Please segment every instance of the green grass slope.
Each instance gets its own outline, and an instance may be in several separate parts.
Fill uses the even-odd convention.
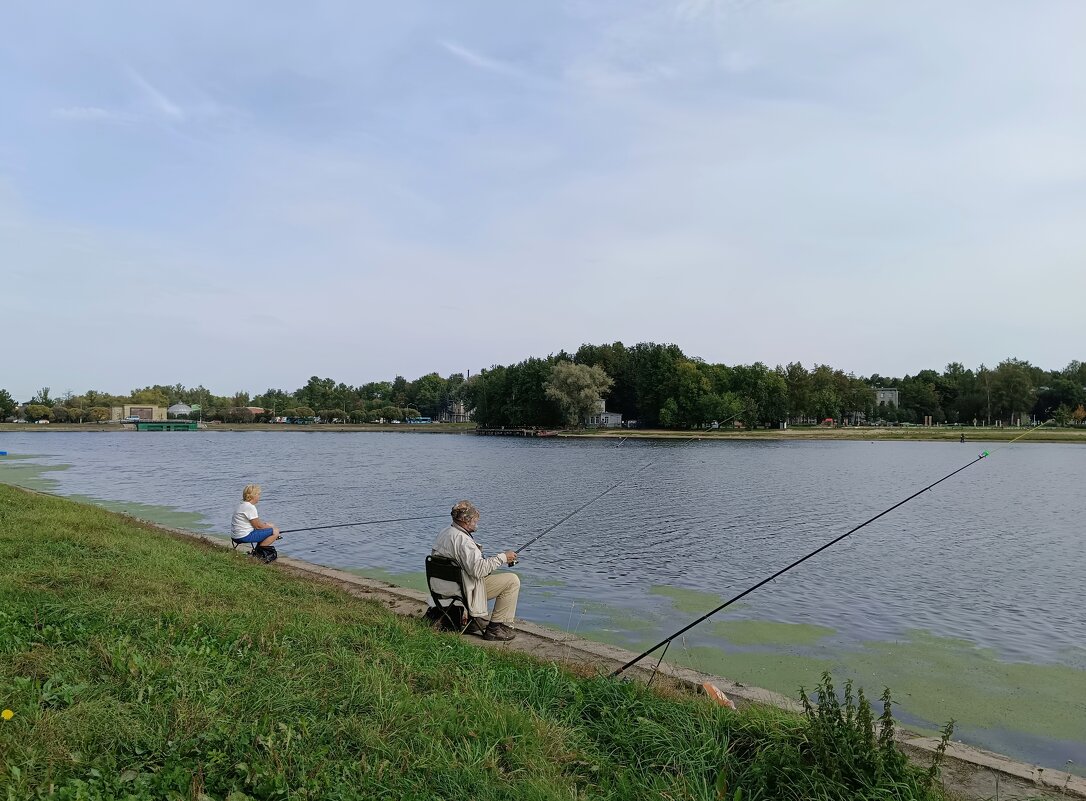
[[[520,656],[485,650],[384,611],[380,606],[254,563],[217,548],[165,534],[103,510],[0,485],[0,707],[14,713],[0,724],[0,797],[82,799],[582,799],[935,798],[919,774],[821,721],[772,711],[730,712],[701,699],[665,697],[637,685],[577,675]]]

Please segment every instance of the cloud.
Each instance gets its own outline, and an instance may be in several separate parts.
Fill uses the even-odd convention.
[[[481,54],[455,42],[445,40],[438,43],[459,60],[477,68],[511,77],[522,78],[529,77],[512,65],[507,63]]]
[[[128,72],[131,79],[142,91],[157,111],[163,115],[178,120],[184,120],[187,116],[185,111],[134,69],[129,67]]]

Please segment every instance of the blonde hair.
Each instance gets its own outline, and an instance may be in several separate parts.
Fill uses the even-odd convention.
[[[463,500],[458,502],[452,507],[451,514],[453,521],[459,523],[468,522],[480,516],[478,509],[469,501]]]
[[[249,484],[244,487],[242,495],[243,501],[251,501],[255,496],[261,492],[261,486],[258,484]]]

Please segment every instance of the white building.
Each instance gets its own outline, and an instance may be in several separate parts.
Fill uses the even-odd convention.
[[[585,419],[585,425],[588,427],[594,427],[617,428],[621,426],[622,416],[620,413],[606,411],[605,400],[601,399],[597,403],[597,408],[594,414]]]
[[[173,416],[189,415],[192,411],[192,408],[186,404],[180,402],[169,407],[167,410],[168,415]]]

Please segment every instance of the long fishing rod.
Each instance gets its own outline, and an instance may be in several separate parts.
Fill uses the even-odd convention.
[[[617,676],[663,646],[668,646],[675,639],[737,601],[821,552],[936,486],[946,480],[970,467],[990,455],[986,449],[974,459],[850,530],[828,542],[742,592],[685,626],[615,670],[610,675]],[[1048,420],[1037,425],[1011,440],[1005,445],[1009,445],[1052,420]]]
[[[561,519],[538,534],[516,550],[518,554],[535,542],[567,521],[615,489],[633,478],[658,461],[658,459],[644,465],[612,485]],[[684,440],[681,444],[700,437],[699,433]]]
[[[535,542],[592,504],[649,467],[654,463],[649,462],[600,493],[578,508],[547,528],[516,550],[518,554]]]
[[[352,522],[301,528],[280,530],[280,534],[319,530],[342,527],[365,526],[386,523],[437,519],[446,517],[446,515],[431,515],[429,516],[407,517],[401,518],[378,520]]]
[[[531,539],[517,550],[518,554],[525,549],[551,531],[555,529],[592,504],[655,463],[658,459],[644,465],[611,486],[566,516]],[[683,440],[682,444],[701,437],[701,432]],[[717,424],[723,425],[736,417],[741,413],[737,413]],[[623,437],[618,444],[620,445],[628,437]]]

